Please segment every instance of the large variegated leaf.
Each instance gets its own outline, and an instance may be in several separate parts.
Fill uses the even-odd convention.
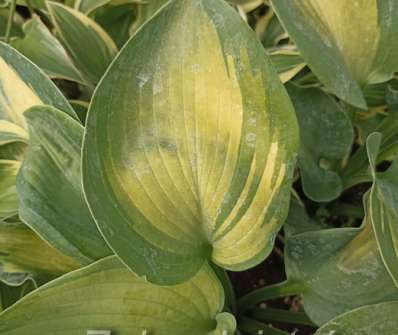
[[[114,42],[104,30],[94,21],[80,12],[58,3],[48,1],[47,3],[51,16],[53,22],[59,35],[61,41],[69,52],[77,67],[88,82],[94,84],[98,82],[117,52],[117,48]]]
[[[97,262],[85,268],[68,274],[42,287],[27,296],[0,315],[0,334],[5,335],[71,335],[94,334],[139,335],[145,334],[168,335],[213,335],[234,334],[235,324],[233,316],[226,313],[221,313],[224,303],[224,293],[218,279],[208,266],[203,267],[190,281],[180,285],[168,287],[155,286],[127,270],[115,256]]]
[[[17,180],[17,186],[20,202],[19,214],[21,219],[31,227],[48,242],[63,253],[83,263],[88,263],[109,254],[110,252],[101,236],[85,202],[81,186],[81,145],[83,134],[83,127],[74,119],[50,106],[36,106],[24,113],[29,126],[30,143]]]
[[[286,271],[289,280],[301,286],[304,298],[304,307],[307,314],[316,324],[321,325],[343,313],[365,305],[398,299],[398,291],[384,265],[372,228],[368,212],[367,217],[362,228],[350,228],[328,229],[303,233],[290,237],[287,242],[285,252]]]
[[[321,90],[317,88],[299,88],[293,85],[288,85],[288,91],[294,105],[300,128],[301,145],[299,155],[299,163],[303,188],[304,192],[310,199],[320,202],[330,201],[336,199],[341,193],[343,189],[343,184],[339,172],[342,162],[349,152],[351,148],[354,136],[353,128],[349,118],[345,112],[336,101]]]
[[[366,104],[360,88],[367,84],[387,81],[398,68],[398,47],[396,41],[398,37],[398,0],[358,0],[354,1],[340,0],[329,1],[321,0],[273,0],[272,3],[275,10],[288,32],[297,44],[303,57],[314,72],[324,84],[340,98],[358,107],[365,108]]]
[[[79,267],[79,263],[61,253],[47,244],[32,230],[22,223],[9,223],[0,221],[0,280],[11,285],[19,285],[26,281],[28,278],[32,278],[39,285]]]
[[[295,160],[298,138],[296,121],[290,101],[261,45],[255,38],[253,33],[233,9],[221,0],[171,1],[128,42],[105,75],[91,103],[87,123],[83,157],[83,182],[86,196],[99,226],[111,247],[131,269],[157,283],[171,284],[180,282],[193,276],[207,259],[227,269],[236,270],[246,269],[262,261],[272,249],[275,236],[286,216],[291,178]]]
[[[46,72],[51,77],[67,79],[74,81],[83,82],[80,74],[73,64],[60,42],[56,39],[42,22],[39,17],[35,16],[25,23],[23,28],[25,35],[24,37],[13,39],[10,44]]]
[[[376,164],[381,142],[381,133],[373,133],[368,137],[367,144],[367,149],[373,177],[373,185],[370,194],[368,204],[368,210],[375,234],[376,239],[382,256],[383,261],[395,284],[398,288],[398,162],[396,161],[386,172],[379,174],[376,173]]]
[[[59,109],[76,118],[77,116],[63,95],[58,89],[38,67],[14,49],[0,41],[0,119],[4,119],[12,122],[26,129],[26,123],[23,116],[23,112],[32,106],[46,104],[51,105]]]
[[[0,220],[17,214],[18,212],[18,201],[16,189],[16,176],[20,166],[20,162],[12,160],[6,160],[0,159]]]
[[[398,318],[395,316],[398,315],[398,301],[388,302],[372,305],[365,306],[348,312],[335,318],[320,328],[315,335],[396,335],[398,327]]]

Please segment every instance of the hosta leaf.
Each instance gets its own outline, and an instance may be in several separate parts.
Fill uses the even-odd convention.
[[[20,166],[20,162],[11,160],[4,160],[0,159],[0,219],[6,218],[17,214],[18,210],[18,201],[15,183],[16,183],[16,176]]]
[[[166,4],[170,0],[152,0],[150,1],[145,1],[137,7],[137,18],[134,24],[131,29],[132,34],[136,31],[154,15],[160,8]]]
[[[15,123],[21,127],[26,128],[26,123],[23,116],[23,112],[32,106],[44,104],[52,105],[74,117],[77,118],[72,108],[59,90],[37,66],[8,45],[0,42],[0,119],[5,119]]]
[[[23,28],[24,30],[25,36],[21,38],[12,39],[11,45],[37,65],[47,73],[50,77],[68,79],[73,81],[82,82],[81,76],[73,64],[60,42],[55,38],[44,24],[43,24],[38,16],[34,16],[33,18],[26,22]]]
[[[79,100],[70,100],[70,102],[79,118],[83,125],[84,124],[85,124],[89,103],[85,101]]]
[[[394,72],[398,70],[398,47],[395,42],[398,37],[398,0],[358,0],[354,1],[338,0],[333,1],[313,0],[273,0],[272,4],[280,19],[290,35],[297,44],[303,57],[314,72],[324,84],[340,98],[360,108],[365,108],[366,104],[360,88],[365,85],[389,80]]]
[[[8,18],[8,10],[7,8],[3,9],[1,9],[1,1],[0,3],[0,37],[4,37],[5,35]],[[16,36],[21,36],[23,35],[21,25],[18,19],[17,20],[14,18],[11,29],[11,37]],[[16,18],[20,18],[16,15],[15,16]]]
[[[80,170],[81,152],[81,143],[83,135],[83,126],[67,115],[49,106],[38,106],[32,108],[24,114],[29,126],[30,143],[17,180],[17,188],[20,200],[20,207],[19,212],[20,218],[37,232],[47,241],[63,253],[83,263],[88,263],[109,254],[109,250],[100,234],[85,202],[81,186],[81,174]]]
[[[47,2],[51,17],[61,41],[69,52],[77,67],[86,79],[93,84],[97,83],[116,54],[118,49],[113,41],[105,31],[94,21],[87,16],[75,10],[60,4],[51,1]]]
[[[20,285],[29,278],[33,278],[38,285],[42,284],[54,278],[79,267],[79,263],[61,253],[47,244],[32,230],[22,223],[9,223],[0,221],[0,280],[11,285]]]
[[[128,4],[147,3],[151,3],[154,1],[158,1],[156,0],[151,0],[147,1],[141,0],[76,0],[74,5],[76,9],[86,14],[87,15],[104,6],[109,4],[110,5],[116,6],[116,7]]]
[[[398,113],[391,111],[388,115],[371,130],[370,133],[373,131],[381,134],[382,136],[376,159],[376,164],[378,164],[385,160],[389,160],[398,154],[398,135],[397,131],[398,123]],[[344,183],[344,187],[347,188],[359,183],[372,181],[372,172],[369,166],[369,160],[367,156],[367,150],[366,146],[363,146],[358,149],[350,159],[347,166],[343,171],[342,175]]]
[[[398,291],[385,268],[373,232],[371,223],[368,215],[362,228],[350,228],[328,229],[303,233],[290,237],[287,242],[285,252],[286,271],[289,279],[302,284],[304,295],[304,307],[307,314],[316,324],[321,325],[337,316],[360,306],[398,299]]]
[[[83,155],[83,183],[87,199],[98,224],[111,247],[132,270],[156,283],[173,284],[186,280],[194,275],[206,260],[210,260],[227,269],[236,270],[246,269],[262,261],[272,249],[275,235],[285,219],[289,198],[289,191],[298,139],[296,122],[290,101],[261,45],[252,32],[233,9],[223,1],[200,0],[196,1],[171,1],[129,41],[112,64],[97,89],[89,110]]]
[[[18,142],[22,142],[27,143],[28,141],[28,134],[26,130],[15,124],[8,121],[2,120],[0,120],[0,146],[1,146],[12,143]]]
[[[34,335],[49,335],[56,334],[79,335],[101,330],[120,335],[140,335],[144,333],[160,335],[212,335],[233,334],[235,330],[233,316],[226,313],[221,313],[224,303],[224,294],[217,278],[208,266],[203,267],[199,273],[189,281],[181,285],[169,287],[154,286],[127,270],[116,257],[112,256],[99,261],[85,268],[68,274],[38,289],[21,300],[11,308],[0,314],[0,334],[9,335],[24,335],[28,333]]]
[[[349,151],[351,147],[353,139],[353,129],[349,118],[336,101],[321,90],[317,88],[299,88],[293,85],[288,85],[288,91],[294,105],[300,126],[301,144],[299,156],[299,163],[303,188],[306,195],[311,199],[315,201],[330,201],[338,197],[343,189],[343,186],[341,178],[337,171],[338,166]]]
[[[396,161],[386,172],[380,174],[376,174],[376,164],[381,142],[381,133],[373,133],[368,137],[367,144],[367,149],[373,177],[373,185],[370,194],[368,204],[369,208],[368,210],[379,249],[384,263],[396,286],[398,287],[398,195],[398,165]]]
[[[85,13],[86,15],[98,8],[107,4],[112,1],[110,0],[76,0],[75,3],[75,9],[79,10],[81,12]]]
[[[265,48],[270,48],[276,46],[280,40],[284,38],[286,34],[287,35],[276,15],[272,11],[272,14],[268,14],[264,16],[258,22],[255,29],[258,36],[262,43]]]
[[[303,60],[300,55],[297,51],[289,50],[279,49],[274,51],[269,54],[272,61],[279,75],[282,82],[285,83],[291,79],[306,66],[305,62]]]
[[[116,43],[118,47],[122,47],[127,40],[129,39],[130,35],[130,31],[136,18],[136,4],[125,4],[120,6],[110,5],[104,6],[95,11],[93,15],[94,19],[98,23],[103,27]]]
[[[337,317],[329,322],[318,330],[315,335],[394,335],[397,333],[398,325],[398,319],[395,317],[398,313],[398,301],[388,302],[372,305],[362,307],[346,313]]]

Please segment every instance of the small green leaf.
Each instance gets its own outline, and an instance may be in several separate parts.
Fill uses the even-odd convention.
[[[18,213],[18,201],[16,189],[16,176],[18,172],[20,166],[20,162],[11,160],[4,160],[0,159],[0,220],[14,215]]]
[[[299,234],[291,237],[287,241],[285,252],[286,271],[289,280],[298,282],[303,286],[304,308],[309,317],[317,324],[321,325],[343,313],[364,305],[371,304],[398,299],[398,292],[383,263],[375,238],[368,214],[362,228],[349,228],[327,229]]]
[[[60,4],[49,1],[47,3],[51,17],[61,41],[69,53],[77,67],[85,78],[92,84],[96,84],[100,79],[117,52],[117,47],[109,35],[94,21],[87,16],[75,10]]]
[[[388,302],[372,305],[362,307],[348,312],[335,318],[320,328],[315,335],[396,335],[398,327],[398,318],[395,317],[398,313],[398,301]]]
[[[82,269],[70,273],[42,287],[25,297],[0,315],[0,335],[51,335],[55,334],[80,335],[102,330],[116,335],[140,335],[145,334],[168,335],[210,335],[235,334],[235,323],[232,315],[221,312],[224,305],[224,294],[217,278],[208,266],[204,266],[191,280],[183,284],[169,287],[155,286],[126,269],[116,257],[112,256],[99,261]]]
[[[81,186],[81,145],[83,134],[83,126],[67,115],[49,106],[36,106],[24,113],[29,126],[30,143],[17,180],[17,186],[20,202],[19,214],[21,219],[31,227],[48,242],[63,253],[75,259],[84,264],[108,255],[110,252],[100,234],[85,202]]]
[[[11,223],[0,221],[0,280],[11,285],[20,285],[29,278],[33,279],[38,285],[40,285],[63,274],[78,268],[80,264],[51,247],[45,242],[33,231],[24,224],[19,222]]]
[[[23,112],[34,105],[40,105],[47,104],[55,107],[76,118],[77,117],[74,111],[60,91],[38,67],[14,49],[6,44],[0,42],[0,119],[8,120],[23,128],[26,128],[26,123],[23,116]]]
[[[80,74],[73,64],[60,42],[56,39],[42,22],[39,17],[35,15],[33,18],[26,22],[23,27],[25,35],[24,37],[14,39],[11,41],[11,45],[46,72],[49,77],[56,78],[66,79],[78,82],[83,82]]]
[[[368,84],[379,83],[391,79],[393,73],[398,70],[398,48],[395,42],[398,38],[398,0],[383,1],[367,0],[348,1],[344,0],[327,1],[321,0],[273,0],[272,4],[282,23],[292,38],[296,43],[304,59],[323,84],[340,98],[345,101],[360,108],[366,109],[366,103],[360,88]]]
[[[343,186],[341,178],[337,170],[343,159],[350,151],[354,136],[352,126],[349,118],[343,109],[338,105],[336,101],[321,90],[317,88],[299,88],[293,85],[288,85],[288,91],[294,105],[300,126],[301,144],[299,156],[299,163],[303,187],[305,193],[310,199],[320,202],[330,201],[338,197],[343,190]]]
[[[246,24],[228,4],[220,0],[201,0],[197,1],[171,1],[128,42],[110,67],[97,89],[90,106],[87,122],[83,154],[83,182],[85,194],[98,225],[111,247],[133,271],[153,282],[170,285],[187,280],[195,274],[205,261],[210,260],[227,269],[238,271],[249,268],[261,262],[272,250],[275,236],[286,218],[292,176],[298,143],[297,125],[291,103],[260,43]]]

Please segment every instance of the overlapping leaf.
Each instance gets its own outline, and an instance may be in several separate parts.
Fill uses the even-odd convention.
[[[76,66],[88,82],[94,84],[98,82],[117,52],[117,48],[114,42],[104,30],[94,21],[80,12],[63,5],[53,2],[47,2],[51,17],[61,41],[64,45],[71,56]]]
[[[0,334],[9,335],[47,335],[58,334],[77,335],[105,331],[121,335],[142,335],[143,333],[161,335],[212,335],[233,334],[235,330],[235,321],[231,314],[221,313],[224,303],[224,293],[218,279],[208,266],[203,267],[197,275],[189,281],[178,286],[164,287],[152,285],[129,271],[114,256],[97,262],[87,267],[64,276],[40,288],[23,299],[0,315]]]
[[[26,280],[30,278],[40,285],[54,278],[79,267],[79,263],[70,258],[65,256],[42,240],[38,235],[24,224],[19,222],[11,223],[0,221],[0,280],[11,285],[22,285]]]
[[[288,49],[278,49],[270,53],[270,57],[279,75],[282,82],[285,83],[291,79],[298,73],[306,66],[305,62],[297,51]]]
[[[343,184],[338,171],[343,160],[350,151],[354,135],[350,120],[343,109],[329,96],[318,88],[299,88],[289,84],[288,91],[293,102],[300,127],[301,144],[299,156],[299,162],[303,187],[305,194],[311,199],[317,201],[330,201],[338,197],[343,189]]]
[[[20,38],[13,39],[11,45],[46,72],[51,77],[68,79],[73,81],[82,82],[82,79],[80,74],[75,67],[60,42],[56,39],[42,22],[39,17],[35,16],[25,23],[23,28],[25,36]]]
[[[372,131],[380,133],[382,136],[375,163],[378,164],[385,160],[393,160],[398,153],[398,135],[397,131],[398,123],[398,113],[395,111],[390,111],[386,117],[384,118],[374,127],[368,132],[371,133]],[[347,166],[343,171],[342,176],[345,189],[359,183],[372,181],[372,172],[369,167],[369,163],[366,146],[361,146],[351,157]]]
[[[362,108],[366,108],[366,102],[360,89],[365,85],[389,80],[398,68],[398,49],[396,41],[398,37],[398,0],[357,0],[353,1],[339,0],[332,1],[314,0],[273,0],[272,4],[282,23],[299,48],[303,57],[322,83],[340,98],[353,105]]]
[[[69,116],[49,106],[37,106],[24,113],[29,126],[30,142],[17,181],[17,186],[20,202],[19,212],[20,218],[36,231],[47,241],[62,252],[84,264],[100,258],[109,254],[109,250],[100,234],[85,202],[81,186],[81,145],[83,134],[83,126]]]
[[[301,283],[304,296],[304,308],[311,319],[317,324],[321,325],[343,313],[365,305],[398,299],[398,292],[383,263],[372,229],[369,217],[362,228],[349,228],[329,229],[298,234],[289,238],[286,247],[285,259],[287,275],[290,280]]]
[[[172,284],[186,280],[194,275],[206,260],[211,260],[227,269],[244,270],[260,262],[270,253],[277,232],[284,220],[289,199],[289,191],[298,139],[296,122],[291,104],[261,45],[235,11],[223,1],[200,0],[196,1],[172,1],[167,5],[130,40],[113,63],[99,86],[90,106],[83,153],[83,182],[86,196],[98,224],[111,247],[131,269],[157,283]]]
[[[368,209],[373,228],[378,246],[380,250],[383,261],[396,286],[398,287],[398,163],[394,162],[392,166],[385,172],[380,174],[376,174],[376,164],[381,142],[381,133],[372,133],[367,140],[367,149],[373,177],[373,185],[369,196]]]
[[[23,116],[23,112],[32,106],[46,104],[51,105],[76,118],[77,116],[65,98],[58,89],[39,68],[30,61],[8,45],[0,42],[0,119],[7,120],[14,123],[23,128],[26,128],[26,123]]]

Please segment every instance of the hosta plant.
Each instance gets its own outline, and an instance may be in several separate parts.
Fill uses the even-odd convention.
[[[0,2],[0,250],[0,335],[183,335],[286,334],[307,335],[396,335],[398,327],[398,91],[398,0],[323,1],[319,0],[104,0],[26,1],[4,0]]]

